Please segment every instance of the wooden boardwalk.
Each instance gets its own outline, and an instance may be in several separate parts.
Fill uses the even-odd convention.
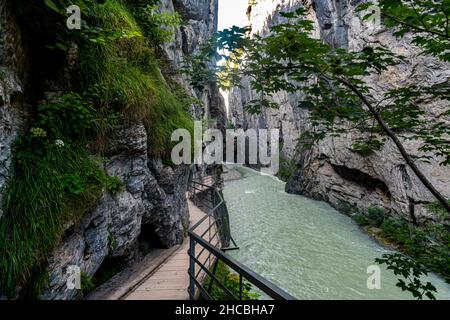
[[[189,300],[188,290],[189,280],[188,270],[189,266],[189,257],[187,252],[189,247],[189,239],[185,238],[183,244],[168,257],[155,270],[138,282],[130,292],[121,297],[121,299],[130,300]],[[190,216],[190,225],[191,227],[204,217],[205,213],[188,200]],[[219,237],[214,227],[203,237],[220,248]],[[208,266],[212,267],[213,259],[205,250],[198,259]],[[201,234],[207,230],[210,218],[208,218],[196,229],[196,233]],[[196,265],[196,273],[199,273],[201,279],[204,272]],[[203,249],[197,244],[195,251],[197,255]]]

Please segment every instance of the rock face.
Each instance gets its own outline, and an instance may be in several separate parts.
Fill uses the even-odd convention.
[[[63,239],[48,259],[49,284],[42,296],[43,299],[74,299],[79,297],[79,290],[70,290],[67,286],[68,272],[71,266],[78,266],[87,277],[93,276],[107,259],[133,260],[137,254],[138,241],[144,229],[152,233],[152,237],[157,239],[158,245],[167,248],[181,243],[189,225],[189,214],[185,195],[191,170],[188,166],[168,167],[162,161],[148,156],[152,146],[148,144],[147,132],[142,122],[120,126],[108,146],[105,168],[110,175],[118,177],[124,186],[123,190],[113,196],[105,193],[97,207],[77,224],[68,225]],[[13,154],[12,145],[17,136],[22,123],[27,124],[21,110],[26,109],[19,98],[24,92],[23,79],[27,78],[26,69],[26,56],[22,47],[20,30],[8,5],[9,1],[0,0],[0,175],[0,192],[6,181]],[[186,23],[174,30],[176,40],[161,47],[167,61],[176,71],[180,66],[183,56],[196,50],[199,44],[210,37],[216,29],[217,0],[163,0],[161,10],[171,12],[175,10],[181,14]],[[203,91],[193,90],[186,78],[179,76],[176,80],[191,94],[204,103],[192,106],[193,117],[199,119],[215,114],[219,120],[218,126],[224,127],[225,119],[223,99],[214,85],[207,86]]]
[[[1,0],[0,3],[0,191],[5,184],[10,168],[12,156],[12,145],[16,138],[24,119],[23,111],[24,107],[20,102],[21,95],[23,94],[25,65],[24,51],[21,41],[21,34],[18,26],[9,6],[9,2],[5,0]],[[0,207],[0,218],[3,213]]]
[[[97,207],[78,224],[67,231],[68,235],[61,245],[55,251],[49,260],[50,281],[48,290],[43,294],[42,299],[72,299],[78,297],[78,291],[69,289],[66,284],[67,278],[67,271],[70,266],[77,266],[88,276],[94,275],[106,258],[120,258],[133,259],[138,238],[144,225],[150,225],[158,238],[160,245],[167,248],[182,242],[189,218],[185,196],[189,174],[189,169],[185,166],[181,166],[175,169],[163,166],[159,161],[147,158],[147,135],[146,130],[142,124],[127,128],[120,128],[118,134],[119,138],[109,151],[113,155],[105,166],[108,173],[112,176],[118,177],[126,188],[114,197],[106,193]]]
[[[183,57],[197,51],[199,46],[208,39],[217,29],[217,20],[218,0],[166,0],[161,2],[163,10],[170,11],[176,10],[187,23],[174,30],[175,36],[175,41],[165,44],[163,47],[164,52],[173,69],[179,69],[182,63]],[[182,83],[189,93],[193,96],[197,96],[202,102],[202,108],[193,108],[192,112],[198,118],[206,118],[215,119],[217,128],[224,130],[227,123],[224,100],[216,84],[212,82],[201,91],[196,90],[190,86],[187,78],[183,76],[177,79],[179,83]]]
[[[66,284],[67,278],[66,271],[70,265],[77,265],[88,276],[92,276],[101,267],[103,260],[111,258],[132,258],[141,232],[146,227],[150,227],[158,239],[159,244],[166,248],[182,243],[189,224],[189,215],[187,203],[185,198],[190,170],[188,166],[180,166],[173,168],[164,165],[160,159],[148,158],[147,151],[152,147],[147,145],[147,134],[143,124],[136,124],[130,127],[118,128],[117,137],[109,151],[110,161],[104,166],[110,175],[119,177],[126,189],[113,197],[106,194],[98,206],[89,216],[84,218],[82,222],[55,252],[49,260],[50,280],[49,288],[42,297],[46,299],[75,299],[79,293],[75,290],[68,290]],[[188,23],[174,30],[175,41],[165,44],[162,48],[167,60],[174,70],[179,69],[184,55],[191,53],[216,30],[216,16],[217,0],[163,0],[161,10],[168,12],[178,11]],[[204,104],[192,107],[193,116],[199,119],[214,114],[225,114],[223,101],[215,85],[208,86],[201,93],[190,87],[186,78],[178,77],[177,81],[193,96],[198,97]]]
[[[404,162],[393,143],[389,140],[383,149],[369,156],[364,157],[352,151],[351,146],[357,134],[350,130],[339,138],[328,137],[313,146],[311,150],[302,149],[297,143],[301,133],[310,128],[308,121],[308,111],[300,107],[298,103],[302,96],[301,92],[294,94],[279,93],[273,98],[281,107],[276,110],[265,110],[259,117],[248,114],[243,110],[247,102],[258,97],[250,88],[248,80],[244,79],[242,88],[233,88],[227,97],[230,108],[229,115],[239,128],[279,128],[283,146],[282,157],[293,164],[295,170],[286,187],[288,192],[302,194],[327,201],[336,208],[343,210],[364,210],[373,206],[381,207],[391,214],[398,214],[410,218],[413,213],[419,222],[437,218],[427,211],[423,204],[434,201],[433,197]],[[359,50],[368,44],[375,42],[397,53],[407,57],[403,63],[378,76],[368,78],[375,92],[384,92],[389,88],[410,83],[425,83],[430,85],[447,81],[450,77],[450,68],[434,58],[420,55],[420,50],[411,44],[408,38],[397,39],[379,24],[362,21],[355,8],[361,1],[315,0],[259,0],[249,8],[249,17],[253,33],[263,35],[267,33],[270,26],[280,23],[283,19],[278,13],[282,11],[294,10],[301,6],[308,7],[308,16],[315,24],[314,36],[321,38],[333,46],[355,50]],[[439,161],[433,160],[429,163],[417,161],[419,167],[445,197],[450,198],[450,168],[439,166]],[[431,100],[427,107],[429,111],[429,121],[434,121],[433,116],[445,107]],[[418,155],[417,148],[421,142],[413,141],[404,141],[405,146],[411,155]]]

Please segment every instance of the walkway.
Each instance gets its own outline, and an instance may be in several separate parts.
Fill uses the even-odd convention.
[[[130,300],[189,300],[188,290],[189,280],[188,272],[189,264],[189,257],[187,251],[189,247],[189,239],[185,238],[183,244],[161,263],[158,267],[145,277],[138,283],[134,287],[130,292],[121,297],[121,299]],[[191,227],[206,215],[188,199],[190,218],[190,223]],[[212,229],[204,236],[205,240],[212,240],[218,246],[220,246],[219,241],[214,228],[210,228]],[[212,266],[213,261],[205,250],[199,258],[200,261],[204,261],[206,265]],[[207,219],[195,230],[200,234],[207,230],[209,223],[208,219]],[[195,250],[197,254],[202,250],[198,245]],[[199,272],[199,267],[197,267],[195,272]]]

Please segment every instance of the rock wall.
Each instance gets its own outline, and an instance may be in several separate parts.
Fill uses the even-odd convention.
[[[189,214],[185,195],[191,169],[187,166],[179,166],[174,168],[164,165],[160,159],[152,158],[148,156],[152,146],[148,144],[147,131],[142,123],[120,126],[108,146],[105,168],[110,175],[119,177],[124,186],[124,190],[114,196],[105,194],[96,208],[79,223],[67,226],[64,238],[48,259],[49,284],[42,296],[43,299],[75,299],[81,293],[77,290],[69,290],[66,284],[69,266],[79,266],[82,272],[89,277],[93,276],[107,259],[119,258],[130,261],[138,256],[138,239],[144,227],[149,227],[157,237],[160,245],[168,248],[182,242],[189,224]],[[26,117],[21,115],[25,107],[18,97],[25,94],[23,83],[28,75],[25,69],[27,60],[22,47],[21,34],[7,0],[0,0],[0,191],[0,195],[8,174],[13,154],[12,145],[23,123],[26,128]],[[162,46],[161,51],[175,71],[179,68],[183,56],[196,50],[199,44],[210,37],[217,27],[217,0],[161,0],[161,10],[169,12],[178,11],[187,23],[175,29],[175,40]],[[201,92],[190,87],[186,78],[176,75],[176,80],[191,94],[204,103],[192,106],[192,115],[198,119],[214,115],[219,119],[218,126],[224,127],[225,120],[223,99],[214,84],[209,85]]]
[[[14,16],[11,12],[10,3],[5,0],[1,0],[0,3],[0,190],[2,189],[9,174],[10,166],[12,158],[12,145],[17,136],[24,119],[24,111],[26,108],[21,102],[22,96],[24,92],[26,65],[25,51],[21,42],[21,33],[16,20]],[[2,214],[2,210],[0,206],[0,218]]]
[[[338,138],[328,137],[313,146],[312,150],[304,150],[298,144],[299,135],[309,128],[308,111],[298,106],[303,93],[287,94],[282,92],[274,96],[274,100],[281,106],[276,110],[265,110],[259,117],[248,114],[243,110],[248,101],[258,98],[250,88],[248,80],[243,79],[243,88],[233,88],[228,95],[229,115],[236,126],[244,128],[279,128],[283,146],[282,157],[293,164],[295,170],[286,187],[288,192],[302,194],[327,201],[336,208],[343,210],[364,210],[373,206],[381,207],[392,214],[399,214],[409,218],[414,214],[419,221],[437,218],[427,211],[424,204],[435,200],[404,162],[393,143],[389,140],[383,149],[369,156],[364,157],[350,150],[357,133],[350,131]],[[377,43],[397,53],[407,57],[401,64],[378,76],[372,76],[368,79],[376,92],[382,92],[389,88],[414,82],[425,83],[430,85],[450,80],[450,68],[434,58],[420,55],[420,50],[411,44],[408,38],[397,39],[380,25],[362,21],[355,8],[362,1],[314,0],[259,0],[248,8],[249,18],[253,33],[263,35],[267,33],[270,26],[280,23],[283,19],[277,12],[294,10],[301,6],[308,7],[308,16],[315,24],[314,36],[321,38],[333,46],[354,50],[358,50],[371,43]],[[450,199],[450,168],[439,166],[439,161],[433,160],[429,163],[417,161],[418,165],[440,192]],[[427,106],[429,112],[429,121],[434,121],[434,117],[444,106],[432,101]],[[417,141],[403,141],[411,155],[418,155],[417,148],[421,143]]]
[[[164,53],[172,68],[176,70],[181,67],[184,56],[191,54],[197,51],[200,45],[207,40],[217,29],[217,20],[218,0],[164,0],[162,9],[166,11],[177,11],[187,23],[174,30],[175,34],[175,41],[168,43],[163,46]],[[225,103],[224,99],[215,83],[211,82],[201,91],[196,90],[189,85],[189,80],[185,75],[177,79],[187,90],[191,95],[199,98],[203,103],[200,109],[194,107],[191,111],[197,119],[206,118],[217,120],[215,124],[219,129],[225,129],[226,119]]]

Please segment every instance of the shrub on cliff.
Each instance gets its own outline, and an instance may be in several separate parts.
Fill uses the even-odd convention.
[[[117,178],[109,177],[103,169],[100,158],[105,150],[105,145],[118,121],[125,122],[143,122],[148,130],[150,156],[169,157],[171,149],[171,133],[178,128],[192,128],[193,124],[187,109],[186,100],[179,99],[161,72],[157,52],[159,43],[170,38],[171,31],[165,28],[164,22],[174,27],[180,22],[178,16],[156,11],[156,0],[129,1],[121,0],[98,1],[90,0],[51,0],[39,1],[17,0],[14,5],[21,21],[22,32],[30,39],[30,48],[35,62],[41,60],[47,62],[44,67],[34,65],[45,79],[39,79],[33,93],[38,97],[42,97],[44,91],[53,90],[46,86],[46,77],[66,70],[61,61],[75,60],[70,76],[72,80],[67,89],[60,97],[39,103],[33,95],[30,99],[34,106],[30,123],[31,129],[22,135],[16,143],[13,170],[5,188],[2,206],[4,213],[0,226],[0,291],[12,295],[32,277],[35,288],[25,288],[37,297],[44,286],[45,260],[60,241],[68,222],[76,223],[97,204],[104,190],[114,193],[120,191],[121,183]],[[66,26],[67,18],[65,8],[70,4],[79,5],[82,13],[82,30],[69,30]],[[137,3],[150,10],[151,15],[144,17],[136,7]]]

